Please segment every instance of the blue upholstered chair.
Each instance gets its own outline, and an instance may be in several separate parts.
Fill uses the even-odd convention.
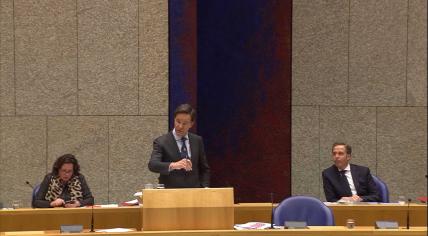
[[[38,185],[35,185],[32,191],[32,204],[31,202],[33,209],[34,207],[34,203],[35,199],[40,187],[40,184],[36,184]]]
[[[389,193],[388,188],[385,182],[384,182],[377,177],[373,175],[372,174],[373,179],[376,184],[377,187],[380,194],[381,200],[381,202],[388,203],[389,201]]]
[[[284,225],[284,221],[305,221],[308,226],[334,226],[334,217],[331,209],[326,206],[323,202],[316,198],[307,196],[293,196],[284,200],[275,208],[273,220],[275,225]]]

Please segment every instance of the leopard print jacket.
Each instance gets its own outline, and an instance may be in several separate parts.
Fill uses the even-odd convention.
[[[49,185],[48,190],[45,196],[45,199],[49,201],[53,201],[59,197],[61,195],[64,188],[64,184],[62,183],[61,182],[59,176],[52,176]],[[71,200],[77,200],[82,199],[83,195],[82,194],[82,190],[81,183],[78,176],[73,176],[68,182],[68,189],[70,196]]]

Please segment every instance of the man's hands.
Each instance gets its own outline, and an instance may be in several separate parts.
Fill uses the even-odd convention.
[[[353,195],[350,197],[342,197],[341,200],[349,202],[359,202],[363,200],[362,198],[357,195]]]
[[[190,159],[181,159],[180,161],[174,162],[171,163],[169,169],[172,170],[177,169],[177,170],[181,169],[185,169],[187,171],[191,171],[192,169],[192,163]]]

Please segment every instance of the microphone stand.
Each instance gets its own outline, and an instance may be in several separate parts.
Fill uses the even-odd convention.
[[[409,210],[411,200],[409,197],[407,207],[407,214],[406,225],[406,229],[409,229],[410,227],[410,216],[409,218],[410,212],[409,213],[410,209]]]
[[[274,229],[273,223],[274,213],[274,201],[273,192],[270,193],[271,197],[270,195],[271,199],[271,225],[270,229]]]
[[[94,209],[94,205],[92,205],[91,208],[91,225],[90,232],[95,232],[94,229],[94,211],[93,213]]]

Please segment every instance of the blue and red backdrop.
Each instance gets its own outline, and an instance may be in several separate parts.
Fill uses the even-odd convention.
[[[197,110],[197,124],[193,131],[204,137],[205,148],[212,171],[211,176],[212,187],[232,186],[235,190],[235,202],[270,202],[270,194],[274,193],[275,203],[291,195],[291,46],[292,0],[169,0],[169,67],[170,121],[175,107],[182,103],[191,103]]]

